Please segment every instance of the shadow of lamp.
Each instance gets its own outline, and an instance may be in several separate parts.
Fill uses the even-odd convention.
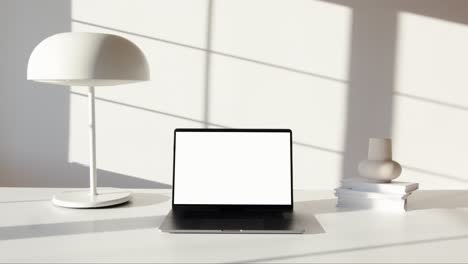
[[[27,71],[27,80],[70,86],[88,86],[89,110],[89,120],[90,186],[89,191],[70,191],[55,195],[52,201],[55,205],[73,208],[93,208],[109,206],[123,203],[131,200],[131,192],[112,188],[96,188],[96,147],[95,124],[95,86],[109,86],[149,80],[149,69],[147,61],[142,51],[134,44],[128,40],[119,36],[108,34],[84,32],[69,32],[54,35],[47,38],[37,45],[30,56]]]

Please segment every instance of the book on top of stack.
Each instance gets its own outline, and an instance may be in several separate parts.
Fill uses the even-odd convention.
[[[350,178],[342,180],[341,187],[335,189],[335,194],[338,199],[337,207],[363,209],[374,209],[388,211],[406,211],[407,205],[407,199],[411,194],[413,192],[419,188],[418,183],[394,181],[387,183],[381,183],[375,182],[361,178]]]

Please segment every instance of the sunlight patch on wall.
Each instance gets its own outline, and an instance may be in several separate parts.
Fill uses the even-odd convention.
[[[399,34],[394,103],[394,111],[393,130],[395,159],[408,166],[402,178],[406,180],[420,181],[423,188],[459,188],[463,186],[468,186],[468,164],[465,159],[468,155],[468,88],[468,76],[465,71],[468,67],[468,26],[460,24],[408,13],[400,13],[399,18]]]

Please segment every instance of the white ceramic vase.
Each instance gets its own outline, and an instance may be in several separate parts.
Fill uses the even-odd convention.
[[[400,164],[392,160],[392,144],[391,139],[383,138],[369,138],[368,156],[368,160],[364,160],[359,163],[358,169],[360,176],[371,180],[377,182],[388,183],[400,176],[402,169]]]

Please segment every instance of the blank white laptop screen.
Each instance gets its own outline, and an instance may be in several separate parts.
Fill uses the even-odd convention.
[[[174,204],[225,205],[291,205],[291,157],[290,132],[224,132],[176,131],[174,163]]]

